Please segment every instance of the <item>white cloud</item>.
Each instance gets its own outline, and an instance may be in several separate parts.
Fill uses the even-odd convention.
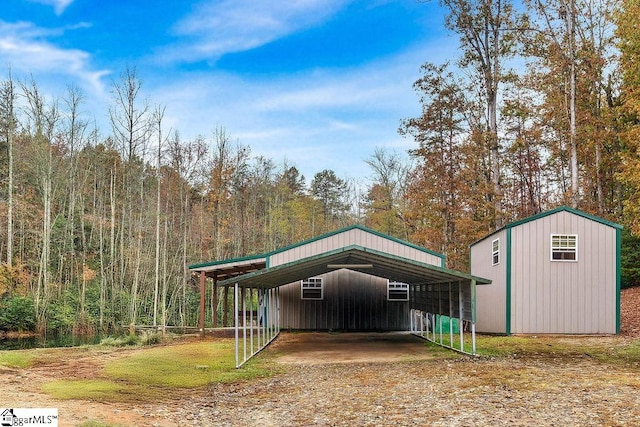
[[[167,125],[179,130],[183,138],[190,139],[200,134],[208,137],[216,126],[224,126],[231,138],[251,147],[253,153],[263,155],[277,162],[286,158],[308,177],[324,169],[333,169],[340,177],[363,177],[371,173],[364,161],[379,147],[402,150],[415,148],[415,141],[400,136],[397,131],[401,119],[420,114],[419,98],[412,88],[414,81],[419,78],[419,66],[428,59],[438,64],[449,58],[454,40],[439,39],[422,46],[413,46],[405,52],[348,69],[319,69],[288,75],[266,76],[248,79],[228,73],[211,71],[200,73],[190,73],[177,78],[172,74],[170,82],[148,81],[152,88],[151,99],[167,106]]]
[[[57,15],[61,15],[66,9],[74,0],[31,0],[31,1],[42,4],[52,6],[56,14]]]
[[[178,22],[173,29],[175,35],[189,39],[185,43],[167,48],[160,54],[164,61],[195,61],[205,59],[216,59],[227,53],[244,51],[258,47],[304,28],[318,24],[330,17],[351,0],[312,0],[280,1],[230,0],[210,1],[198,5],[192,13]]]
[[[46,41],[46,37],[64,30],[60,29],[52,30],[39,28],[30,23],[25,22],[11,23],[0,21],[0,62],[6,64],[19,73],[25,73],[67,76],[71,76],[77,84],[90,90],[92,94],[101,95],[105,92],[101,78],[109,72],[103,70],[93,70],[90,64],[91,56],[86,52],[81,50],[60,48]],[[74,28],[84,27],[86,24],[80,24]]]

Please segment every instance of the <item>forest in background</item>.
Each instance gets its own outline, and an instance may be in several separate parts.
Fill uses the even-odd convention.
[[[111,84],[110,129],[96,129],[94,112],[85,111],[84,94],[72,83],[60,99],[45,95],[31,76],[13,76],[9,67],[0,85],[0,329],[92,335],[127,325],[192,326],[198,325],[198,286],[186,265],[266,252],[356,223],[447,255],[447,267],[468,271],[468,245],[507,223],[564,204],[624,225],[623,286],[640,284],[640,31],[636,25],[640,10],[638,0],[529,0],[517,5],[509,1],[440,0],[448,14],[445,26],[460,38],[458,56],[443,64],[425,63],[414,86],[422,107],[414,118],[398,118],[400,134],[415,141],[415,148],[404,154],[373,146],[367,162],[372,176],[366,184],[338,176],[330,168],[320,171],[300,171],[286,160],[259,157],[220,126],[193,140],[183,140],[178,130],[167,131],[163,121],[167,107],[146,98],[142,76],[129,67]],[[212,307],[206,316],[222,316],[222,307]]]

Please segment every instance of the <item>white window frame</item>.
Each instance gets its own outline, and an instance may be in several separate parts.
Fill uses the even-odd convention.
[[[491,245],[492,253],[491,252],[492,265],[498,265],[500,262],[500,239],[498,238],[492,241]],[[497,244],[497,249],[495,248],[495,244]]]
[[[324,294],[324,281],[322,277],[311,277],[307,279],[301,280],[301,300],[323,300]],[[305,297],[305,290],[315,291],[320,288],[320,297]]]
[[[553,262],[578,262],[578,234],[565,234],[557,233],[555,234],[551,234],[550,239],[550,260]],[[574,253],[574,259],[554,259],[554,253]],[[560,244],[554,244],[554,239],[560,239]],[[573,240],[574,244],[573,246],[569,246],[570,240]],[[565,245],[561,244],[563,239],[566,243]]]
[[[407,283],[387,281],[387,301],[409,301],[409,286]],[[403,298],[391,298],[391,293],[399,293],[404,292],[406,296]]]

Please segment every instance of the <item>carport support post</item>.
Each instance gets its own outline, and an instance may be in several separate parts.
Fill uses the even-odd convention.
[[[247,361],[247,332],[246,325],[247,321],[246,314],[246,299],[247,295],[246,288],[243,287],[241,291],[242,299],[242,314],[243,336],[243,361]]]
[[[462,282],[458,282],[459,290],[459,304],[460,326],[459,330],[460,338],[460,350],[464,353],[464,333],[463,329],[464,309],[464,294],[462,284]]]
[[[213,284],[212,305],[212,328],[216,328],[217,326],[217,317],[218,297],[217,278],[218,277],[214,275],[213,280]]]
[[[257,291],[258,302],[257,307],[257,317],[256,321],[257,333],[257,346],[259,350],[261,347],[261,319],[263,322],[262,301],[262,289],[258,288]]]
[[[250,354],[253,355],[254,353],[254,349],[253,351],[254,346],[253,329],[254,329],[253,324],[253,288],[249,288],[249,316],[250,338]]]
[[[240,367],[239,362],[239,330],[238,307],[238,285],[239,284],[235,283],[234,288],[234,318],[235,340],[235,354],[236,368]]]
[[[280,323],[281,325],[280,318],[280,298],[279,291],[280,287],[276,287],[276,302],[277,318],[277,322],[276,326],[277,334],[281,333],[280,332]]]
[[[472,355],[475,355],[476,353],[476,345],[475,326],[475,322],[472,322],[471,326],[472,338]]]
[[[453,313],[452,288],[452,284],[450,281],[448,284],[449,312],[449,332],[450,346],[452,349],[454,345],[453,340]]]
[[[204,337],[205,333],[205,287],[206,276],[204,271],[200,271],[200,311],[199,326],[200,332],[202,337]]]
[[[439,340],[441,347],[443,343],[442,317],[442,310],[443,312],[442,305],[442,285],[438,283],[438,318]]]
[[[472,355],[476,355],[476,336],[475,332],[476,310],[476,280],[471,280],[470,284],[471,304],[471,315],[472,321],[471,325],[472,339]]]

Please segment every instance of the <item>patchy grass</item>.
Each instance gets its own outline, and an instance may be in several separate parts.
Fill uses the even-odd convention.
[[[430,354],[431,354],[437,359],[456,359],[464,356],[460,353],[455,352],[438,344],[431,341],[425,340],[425,345],[428,349]],[[448,345],[448,341],[444,343]],[[470,347],[469,350],[470,353]]]
[[[631,341],[620,337],[597,337],[583,336],[569,337],[547,336],[485,336],[479,335],[477,341],[478,354],[482,356],[504,357],[508,356],[519,357],[542,358],[592,358],[606,364],[624,365],[631,367],[640,367],[640,340]]]
[[[93,400],[103,402],[128,402],[126,403],[157,401],[161,400],[167,396],[167,388],[151,387],[138,384],[99,378],[94,379],[63,379],[51,381],[43,385],[42,391],[54,398],[64,400]]]
[[[27,368],[33,365],[36,359],[35,355],[32,351],[13,350],[8,351],[0,351],[0,366],[3,366],[11,368]]]
[[[229,382],[267,376],[270,372],[259,360],[253,360],[240,369],[235,369],[234,340],[225,339],[213,342],[205,341],[153,348],[109,363],[105,366],[104,372],[107,377],[139,384],[180,388],[192,388],[218,382]]]
[[[606,363],[628,365],[632,366],[636,368],[640,368],[640,340],[633,341],[627,345],[621,346],[610,347],[602,354],[597,355],[598,359]]]
[[[249,362],[241,369],[235,369],[234,343],[232,339],[212,341],[200,341],[142,349],[106,363],[102,371],[96,373],[96,378],[88,379],[62,379],[49,382],[43,386],[43,391],[57,399],[88,399],[106,402],[126,402],[160,400],[177,391],[201,387],[212,383],[241,381],[271,375],[277,370],[258,358]]]
[[[112,352],[114,350],[94,345],[85,345],[74,347],[42,348],[38,348],[23,350],[14,350],[0,351],[0,366],[4,366],[12,368],[27,368],[39,366],[45,366],[57,363],[63,363],[70,360],[82,357],[92,357]]]
[[[90,399],[100,401],[104,399],[113,400],[112,397],[123,391],[123,386],[112,381],[97,379],[92,379],[88,380],[57,380],[49,382],[43,385],[43,391],[48,394],[57,399]]]

